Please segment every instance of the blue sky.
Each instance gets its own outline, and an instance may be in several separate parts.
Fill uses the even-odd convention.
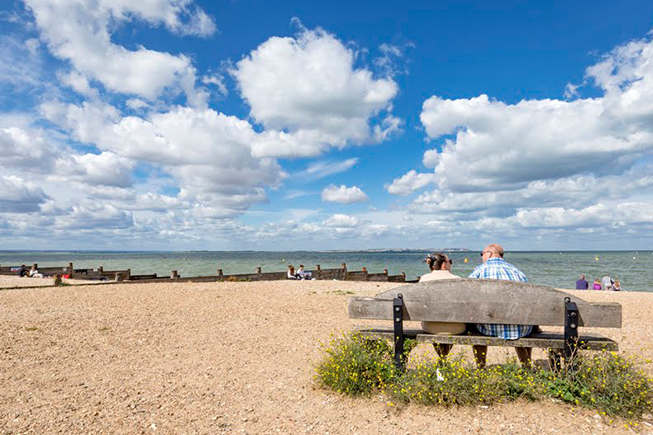
[[[122,0],[12,0],[0,3],[0,246],[5,249],[268,249],[291,250],[452,247],[478,248],[495,241],[512,250],[567,249],[651,249],[653,231],[653,104],[653,4],[644,1],[600,2],[411,2],[409,6],[387,1],[282,2],[161,0],[135,2]]]

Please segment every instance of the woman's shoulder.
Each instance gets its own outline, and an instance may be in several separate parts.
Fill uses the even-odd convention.
[[[437,270],[421,276],[419,282],[431,281],[449,279],[460,279],[461,277],[453,274],[448,271],[442,270]]]

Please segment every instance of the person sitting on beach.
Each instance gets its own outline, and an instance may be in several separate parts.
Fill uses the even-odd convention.
[[[43,275],[37,270],[36,265],[33,265],[29,272],[29,277],[34,278],[43,278]]]
[[[296,280],[301,279],[295,271],[294,267],[292,265],[288,265],[287,278],[290,279]]]
[[[576,289],[581,290],[587,290],[589,287],[589,283],[585,280],[585,276],[586,275],[582,274],[580,275],[580,279],[576,281]]]
[[[485,248],[481,254],[483,263],[475,268],[469,276],[469,278],[485,279],[493,279],[523,282],[528,282],[526,276],[517,268],[503,259],[504,251],[500,245],[496,244],[490,244]],[[476,324],[476,328],[484,335],[502,338],[506,340],[515,340],[530,335],[536,327],[531,325]],[[473,348],[475,358],[479,368],[483,368],[486,364],[487,346],[474,345]],[[525,366],[530,366],[532,352],[532,348],[520,347],[515,347],[516,352],[521,363]]]
[[[449,279],[460,279],[461,277],[451,273],[452,261],[448,256],[442,253],[437,253],[428,255],[425,261],[432,272],[421,276],[419,282],[424,282]],[[466,329],[466,323],[442,322],[422,322],[421,326],[424,331],[430,334],[447,335],[456,335],[464,333]],[[441,358],[445,358],[450,352],[453,344],[434,343],[435,350]]]
[[[296,273],[297,277],[298,275],[300,279],[307,280],[311,280],[312,278],[312,273],[304,270],[304,265],[302,264],[301,263]]]
[[[28,271],[25,265],[23,264],[20,269],[19,274],[20,277],[24,277],[28,275]]]
[[[620,283],[619,280],[615,280],[613,285],[612,288],[613,291],[621,291]]]
[[[604,290],[612,290],[612,287],[614,283],[614,280],[607,274],[606,273],[602,280],[602,285]]]
[[[595,290],[602,290],[601,283],[601,282],[598,278],[594,280],[593,289]]]

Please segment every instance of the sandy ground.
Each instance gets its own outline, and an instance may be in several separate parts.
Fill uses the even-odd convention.
[[[416,406],[391,407],[381,396],[354,400],[315,387],[314,368],[321,355],[320,342],[354,326],[345,313],[348,295],[372,295],[398,285],[393,283],[373,283],[318,281],[281,281],[260,283],[205,283],[119,284],[0,290],[0,433],[189,434],[223,433],[358,434],[482,433],[487,434],[562,433],[631,433],[622,423],[610,423],[601,419],[596,412],[549,401],[534,403],[521,402],[490,407],[439,408]],[[622,302],[624,309],[624,329],[600,331],[619,341],[623,353],[644,358],[653,358],[650,321],[653,310],[653,294],[584,292],[585,299]],[[512,349],[490,348],[488,359],[496,361],[513,355]],[[636,431],[653,433],[653,422],[644,421]],[[14,287],[13,278],[0,277],[0,287]],[[424,344],[416,352],[434,352]]]
[[[54,285],[54,277],[32,278],[7,275],[0,275],[0,289],[5,289],[29,287],[45,287]],[[63,279],[62,282],[71,285],[81,285],[98,284],[99,282],[89,282],[88,280],[70,279]]]

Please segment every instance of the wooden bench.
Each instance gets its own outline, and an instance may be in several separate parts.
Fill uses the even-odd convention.
[[[365,338],[393,340],[395,345],[395,363],[400,370],[404,368],[404,340],[408,338],[435,344],[451,344],[542,348],[549,349],[553,364],[559,367],[561,355],[569,362],[578,348],[593,350],[618,350],[618,343],[600,335],[579,335],[579,327],[621,328],[622,322],[621,304],[615,303],[590,303],[577,296],[544,286],[508,281],[472,279],[456,279],[426,282],[401,286],[379,294],[375,297],[349,297],[349,318],[354,319],[368,319],[393,321],[393,328],[380,328],[358,327],[359,333]],[[535,332],[524,338],[509,340],[472,333],[460,335],[440,335],[428,334],[420,329],[405,329],[403,321],[418,321],[538,325],[542,327],[564,327],[564,332]]]

